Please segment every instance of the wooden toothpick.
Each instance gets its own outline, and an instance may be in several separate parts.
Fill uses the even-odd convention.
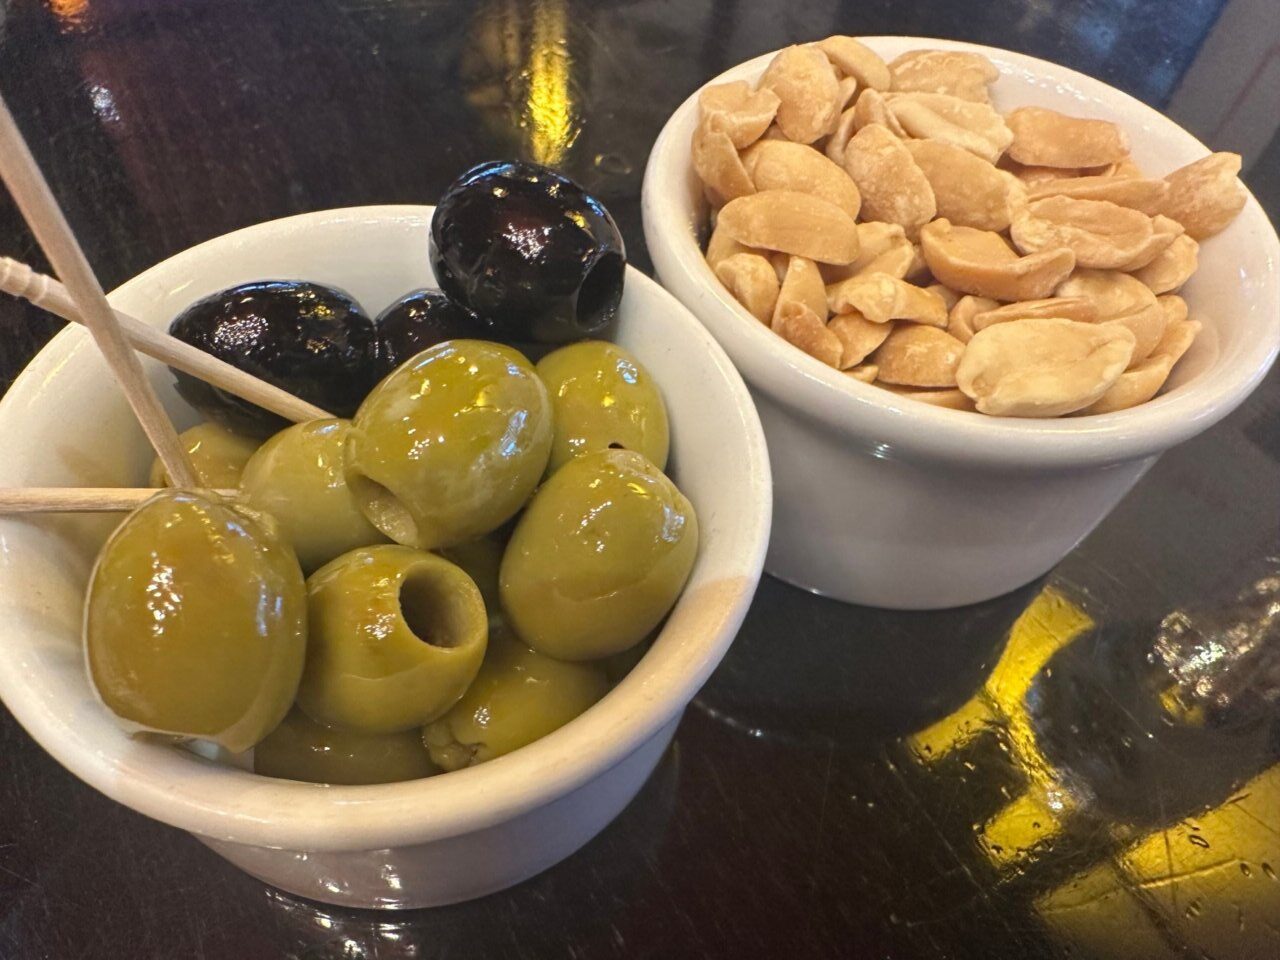
[[[160,491],[152,488],[0,488],[0,514],[112,512],[130,512]],[[235,498],[239,491],[227,490],[210,491],[225,498]]]
[[[115,317],[126,338],[135,349],[189,375],[256,404],[293,422],[332,418],[332,414],[164,332],[151,327],[116,310]],[[26,299],[68,321],[85,323],[65,286],[53,278],[35,271],[29,265],[7,257],[0,257],[0,291]]]
[[[197,484],[192,466],[174,428],[125,337],[97,279],[2,97],[0,97],[0,174],[57,275],[62,279],[100,350],[114,374],[143,429],[170,477],[180,487],[193,487]]]

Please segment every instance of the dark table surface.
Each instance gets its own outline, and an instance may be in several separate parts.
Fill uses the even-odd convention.
[[[694,703],[653,779],[611,828],[569,860],[517,888],[465,906],[379,915],[324,908],[267,889],[191,839],[106,800],[59,767],[0,708],[0,958],[887,957],[895,958],[1280,957],[1280,736],[1276,722],[1280,553],[1280,377],[1274,374],[1229,420],[1165,456],[1105,523],[1043,582],[978,608],[935,614],[890,614],[817,600],[766,577],[736,646]],[[756,0],[641,0],[633,2],[478,0],[5,0],[0,5],[0,84],[108,288],[178,250],[236,227],[304,211],[356,204],[431,201],[463,167],[499,155],[549,158],[604,199],[621,223],[634,264],[648,270],[637,200],[647,151],[669,112],[705,78],[768,49],[833,33],[951,36],[1025,51],[1092,73],[1164,110],[1215,148],[1242,152],[1247,183],[1273,216],[1280,208],[1280,20],[1273,0]],[[59,325],[35,309],[0,301],[0,391]],[[1,253],[41,260],[8,200],[0,202]],[[530,109],[538,70],[551,71],[563,111],[552,124]]]

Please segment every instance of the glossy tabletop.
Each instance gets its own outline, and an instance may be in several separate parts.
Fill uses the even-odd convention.
[[[689,711],[650,783],[616,822],[571,859],[517,888],[473,903],[430,911],[375,914],[325,908],[264,888],[186,835],[120,808],[64,772],[0,708],[0,958],[640,958],[655,957],[1116,958],[1274,958],[1280,954],[1280,381],[1275,372],[1229,420],[1164,457],[1116,511],[1044,581],[979,607],[929,614],[886,613],[819,600],[766,577],[738,641]],[[1211,146],[1244,154],[1244,179],[1274,218],[1280,207],[1280,22],[1273,0],[637,0],[272,0],[10,0],[0,5],[0,85],[108,288],[178,250],[240,226],[304,211],[368,203],[431,203],[458,172],[481,159],[521,155],[560,167],[601,197],[620,221],[634,265],[649,270],[639,219],[640,181],[649,147],[670,111],[709,76],[769,49],[834,33],[936,35],[1013,48],[1091,73],[1164,110]],[[0,390],[60,325],[32,307],[0,299]],[[8,199],[0,199],[1,253],[39,262],[39,254]]]

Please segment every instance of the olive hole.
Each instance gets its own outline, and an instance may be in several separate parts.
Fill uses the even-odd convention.
[[[448,584],[429,570],[409,573],[402,582],[399,593],[399,601],[402,618],[412,633],[422,642],[438,647],[452,647],[460,645],[460,638],[464,635],[456,603],[451,601]]]
[[[417,526],[409,510],[388,488],[353,469],[347,473],[347,483],[367,519],[379,530],[394,541],[401,544],[416,545],[418,540]]]
[[[590,330],[599,326],[616,308],[620,300],[625,264],[624,259],[616,253],[607,253],[599,258],[585,276],[579,289],[576,305],[576,320],[580,328]]]
[[[611,442],[608,446],[609,449],[622,450],[627,448],[621,443],[617,442]]]

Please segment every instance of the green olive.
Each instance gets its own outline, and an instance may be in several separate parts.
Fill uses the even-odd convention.
[[[503,557],[500,573],[501,604],[518,636],[537,651],[565,660],[594,659],[616,654],[638,643],[660,622],[674,604],[690,572],[697,551],[698,525],[692,505],[667,477],[638,452],[608,449],[576,458],[549,477],[525,510]]]
[[[347,479],[365,515],[394,541],[425,550],[467,543],[497,528],[523,507],[546,468],[552,437],[552,413],[546,389],[526,358],[509,347],[478,340],[452,340],[435,345],[405,363],[380,383],[358,409],[347,443]]]
[[[103,547],[92,576],[87,599],[85,633],[90,674],[101,700],[117,715],[140,728],[213,741],[236,753],[253,746],[278,724],[292,704],[303,668],[307,624],[305,584],[295,555],[275,533],[271,518],[209,495],[166,490],[153,497],[128,516]]]
[[[257,745],[254,751],[254,772],[266,776],[307,782],[352,785],[396,782],[424,778],[439,772],[429,758],[417,729],[391,734],[361,734],[317,723],[299,709],[293,709],[276,729]]]
[[[198,481],[202,486],[212,489],[235,489],[239,484],[243,469],[261,441],[234,432],[215,422],[206,422],[192,427],[180,434],[180,439],[190,458]],[[171,485],[169,477],[158,457],[152,465],[148,476],[152,487],[166,487]]]
[[[468,543],[455,546],[440,551],[442,556],[461,567],[477,585],[490,616],[496,615],[499,611],[498,582],[500,566],[506,542],[494,534]]]
[[[599,700],[610,687],[603,671],[596,664],[563,662],[535,652],[513,639],[494,635],[480,672],[460,701],[442,717],[426,726],[421,734],[433,761],[446,772],[472,766],[516,750],[560,728]]]
[[[251,504],[275,517],[297,554],[304,571],[312,571],[341,554],[359,547],[385,542],[387,538],[366,519],[346,483],[344,467],[344,445],[350,430],[350,420],[325,419],[292,425],[269,439],[250,459],[244,469],[240,485]]]
[[[366,734],[392,733],[420,726],[445,712],[463,695],[481,665],[487,641],[487,617],[479,589],[463,570],[439,556],[394,544],[357,549],[324,566],[308,580],[310,631],[305,669],[297,700],[314,720]]]
[[[625,349],[605,341],[584,341],[558,349],[542,359],[535,368],[550,392],[555,430],[548,471],[555,471],[575,456],[611,448],[631,449],[645,456],[660,469],[665,468],[669,446],[668,418],[662,396],[648,371]]]

